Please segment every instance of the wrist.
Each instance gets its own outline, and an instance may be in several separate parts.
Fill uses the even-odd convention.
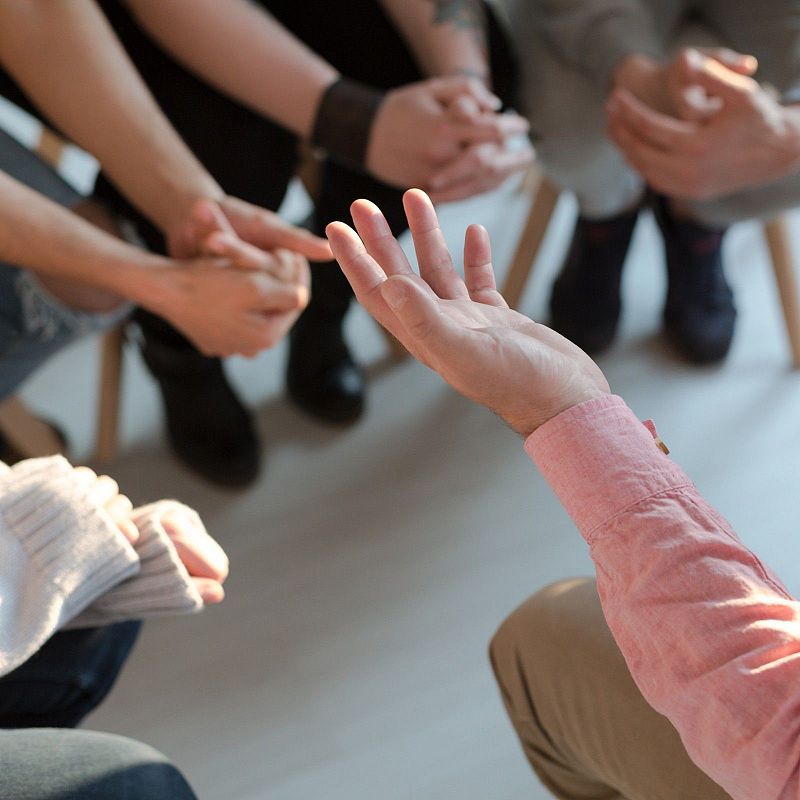
[[[311,137],[311,144],[326,151],[332,158],[358,170],[365,170],[369,141],[374,121],[385,95],[365,85],[340,77],[326,88],[319,103]]]
[[[163,314],[170,304],[170,298],[175,294],[174,283],[175,262],[171,259],[143,251],[137,251],[136,255],[128,257],[114,265],[114,269],[108,270],[114,277],[109,288],[117,294],[156,314]]]

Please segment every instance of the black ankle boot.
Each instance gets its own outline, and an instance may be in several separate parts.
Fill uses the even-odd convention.
[[[349,424],[354,422],[362,415],[365,404],[365,384],[363,372],[351,357],[343,337],[343,320],[341,316],[325,314],[309,307],[291,331],[289,356],[287,368],[287,386],[290,397],[301,409],[323,421],[336,424]]]
[[[600,221],[578,218],[570,247],[562,269],[553,286],[550,302],[550,326],[590,354],[599,354],[610,346],[616,334],[621,310],[620,288],[622,270],[638,217],[638,210]]]
[[[205,357],[190,346],[184,346],[147,335],[142,348],[143,359],[159,384],[164,405],[169,441],[175,453],[182,462],[208,481],[225,487],[240,488],[249,484],[258,476],[261,459],[261,449],[251,414],[242,404],[227,381],[221,359]]]
[[[724,359],[730,348],[734,331],[736,315],[732,291],[725,278],[722,259],[722,241],[726,229],[711,229],[689,220],[676,218],[670,208],[668,199],[658,195],[654,200],[654,212],[664,239],[668,277],[668,293],[663,315],[665,331],[668,338],[679,353],[692,363],[709,364]]]

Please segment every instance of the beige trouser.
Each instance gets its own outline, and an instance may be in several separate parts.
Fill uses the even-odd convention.
[[[566,800],[729,800],[729,796],[691,762],[673,726],[646,703],[636,687],[605,622],[593,579],[573,579],[551,585],[529,599],[504,622],[491,643],[491,660],[505,705],[526,755],[540,779],[555,796]]]

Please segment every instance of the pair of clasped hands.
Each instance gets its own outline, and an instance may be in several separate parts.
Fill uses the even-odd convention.
[[[159,303],[152,309],[183,331],[204,354],[214,356],[242,355],[251,357],[281,341],[308,302],[310,287],[308,261],[328,261],[333,258],[327,241],[281,220],[276,214],[235,198],[222,195],[189,203],[165,229],[170,254],[181,262],[169,262],[159,273]],[[525,136],[529,125],[520,115],[499,112],[501,101],[476,79],[458,76],[423,80],[388,92],[373,121],[366,158],[367,171],[382,181],[398,187],[420,186],[430,191],[437,202],[456,200],[487,192],[530,163],[534,154]]]
[[[617,66],[607,107],[608,133],[630,164],[652,188],[673,198],[694,201],[714,200],[727,194],[776,181],[796,171],[800,149],[800,124],[796,108],[782,104],[776,92],[756,81],[758,62],[755,57],[723,48],[685,48],[667,63],[659,63],[644,55],[631,55]]]

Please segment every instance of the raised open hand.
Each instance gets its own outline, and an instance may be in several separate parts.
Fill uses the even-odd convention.
[[[456,390],[496,412],[516,431],[525,436],[562,411],[610,390],[602,372],[582,350],[550,329],[510,309],[496,289],[488,235],[483,227],[474,225],[467,229],[464,252],[465,283],[455,270],[430,199],[420,190],[409,190],[403,199],[420,267],[420,275],[415,275],[380,210],[367,200],[356,200],[351,209],[357,233],[340,221],[330,224],[327,231],[333,252],[353,288],[359,302],[419,360],[440,374]]]

